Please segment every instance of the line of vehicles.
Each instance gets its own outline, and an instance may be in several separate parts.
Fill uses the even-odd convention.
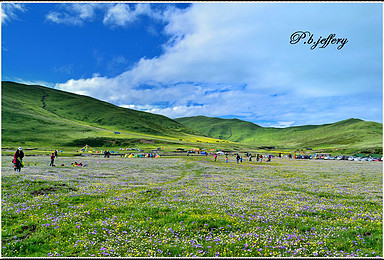
[[[370,157],[364,157],[346,156],[339,156],[333,157],[331,156],[323,159],[328,160],[340,160],[357,161],[382,161],[382,158]]]
[[[383,157],[366,157],[348,156],[342,155],[336,156],[332,156],[329,154],[321,156],[322,155],[318,155],[314,154],[316,155],[296,155],[296,159],[312,159],[331,160],[339,160],[358,161],[383,161]]]
[[[363,157],[355,156],[351,156],[343,155],[333,156],[329,153],[320,153],[312,155],[305,154],[307,155],[294,154],[282,155],[280,153],[278,157],[283,158],[304,159],[325,160],[338,160],[359,161],[383,161],[383,157],[379,157],[367,156]],[[214,152],[218,155],[231,155],[235,154],[233,152],[229,153],[225,153],[222,151],[217,151],[219,152]],[[187,154],[188,155],[192,153],[193,155],[196,151],[188,151]],[[204,155],[208,152],[204,151],[198,154]],[[276,155],[272,154],[271,153],[272,157],[277,157]],[[252,155],[256,157],[256,153]],[[248,153],[244,153],[247,155],[248,157]]]

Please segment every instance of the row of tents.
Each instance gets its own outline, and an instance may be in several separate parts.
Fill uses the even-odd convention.
[[[125,156],[123,157],[130,158],[147,158],[151,157],[155,158],[159,158],[162,157],[158,154],[152,156],[151,154],[125,154]]]

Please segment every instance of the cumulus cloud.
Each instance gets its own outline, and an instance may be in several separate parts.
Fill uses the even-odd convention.
[[[108,5],[104,4],[89,3],[83,4],[77,3],[72,4],[66,4],[60,5],[59,10],[49,12],[46,16],[46,20],[49,21],[60,24],[72,25],[77,26],[82,25],[86,21],[91,21],[94,19],[96,10],[108,8]]]
[[[27,10],[25,6],[26,5],[15,3],[2,3],[1,6],[1,20],[2,24],[5,24],[13,20],[15,20],[19,19],[17,13],[24,12],[28,11]]]
[[[137,20],[140,15],[149,15],[151,14],[151,10],[149,5],[147,4],[138,4],[133,8],[132,8],[127,4],[117,4],[110,8],[109,8],[104,17],[103,23],[108,25],[117,26],[125,26],[130,23],[132,23]]]
[[[133,23],[138,20],[142,16],[147,16],[156,19],[161,20],[163,19],[163,15],[161,11],[152,10],[151,5],[142,3],[136,4],[116,3],[118,4],[106,3],[76,3],[72,4],[61,4],[53,11],[49,12],[46,16],[46,20],[54,23],[75,26],[80,26],[87,22],[95,21],[98,11],[103,18],[103,24],[112,27],[123,27]]]
[[[377,41],[353,42],[341,51],[330,45],[327,49],[310,50],[308,46],[289,45],[290,34],[299,29],[305,28],[317,33],[317,37],[336,31],[352,38],[361,31],[369,30],[374,39],[381,41],[381,16],[375,13],[375,18],[360,16],[365,12],[381,9],[358,5],[316,5],[316,9],[308,5],[295,4],[283,5],[251,3],[225,3],[217,4],[197,3],[184,11],[173,7],[161,13],[161,19],[168,22],[163,31],[170,36],[170,40],[163,46],[164,55],[150,59],[142,58],[129,70],[113,78],[97,76],[86,79],[71,80],[55,85],[60,89],[74,92],[79,91],[85,94],[119,105],[174,117],[201,115],[227,117],[233,115],[246,120],[281,127],[304,124],[315,124],[333,122],[355,116],[368,120],[380,121],[382,117],[381,58],[368,59],[373,53],[381,54],[381,46]],[[147,5],[137,5],[134,10],[126,5],[116,5],[108,11],[104,22],[122,26],[137,19],[142,14],[148,14],[150,9]],[[369,99],[373,108],[370,114],[359,110]],[[338,21],[337,16],[346,12],[352,17],[342,22]],[[329,13],[328,20],[320,19],[323,11]]]

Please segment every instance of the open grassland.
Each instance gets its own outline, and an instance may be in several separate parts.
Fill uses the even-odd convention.
[[[188,257],[197,256],[218,257],[337,256],[382,257],[382,162],[322,161],[275,159],[270,163],[245,162],[237,164],[232,156],[227,164],[221,156],[215,163],[213,157],[195,156],[180,158],[133,158],[59,157],[56,161],[57,167],[49,167],[49,157],[35,156],[27,157],[21,174],[13,171],[10,156],[2,156],[2,257],[92,256],[161,257]],[[73,167],[69,165],[76,160],[81,160],[85,167]]]

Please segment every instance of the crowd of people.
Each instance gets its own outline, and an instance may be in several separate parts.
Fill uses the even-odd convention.
[[[272,155],[267,155],[257,154],[256,157],[256,162],[271,162]],[[235,156],[237,164],[241,163],[243,162],[243,158],[237,153]],[[252,159],[254,156],[250,153],[246,153],[246,155],[249,161],[252,161]],[[226,160],[224,161],[228,162],[228,157],[226,153]],[[216,159],[215,160],[216,162]]]
[[[24,153],[21,147],[19,147],[14,154],[13,159],[14,170],[20,172],[21,172],[21,168],[25,167],[24,166],[23,160],[24,156]],[[266,155],[258,154],[254,156],[250,153],[246,153],[246,155],[249,161],[252,161],[252,158],[256,157],[256,162],[270,162],[272,157],[271,155]],[[55,167],[55,159],[58,158],[58,152],[56,149],[50,156],[50,162],[49,166],[54,167]],[[238,164],[243,162],[243,158],[238,153],[234,155],[237,163]],[[108,158],[112,154],[108,151],[104,151],[104,158]],[[150,154],[146,154],[142,157],[157,157],[156,154],[148,153]],[[71,164],[73,166],[84,166],[81,162],[79,163],[76,162]],[[213,154],[215,163],[218,159],[218,155],[217,153]],[[225,162],[228,163],[228,153],[225,153]],[[281,158],[281,154],[279,154],[280,159]],[[60,165],[64,167],[64,164]],[[208,156],[208,153],[205,155]]]
[[[13,163],[14,171],[16,171],[21,172],[21,168],[25,167],[24,166],[23,158],[25,156],[21,146],[19,147],[14,154],[12,162]],[[58,158],[58,152],[56,149],[50,156],[50,162],[49,166],[53,167],[57,166],[53,163],[55,162],[55,158]],[[83,165],[80,161],[79,163],[75,162],[70,165],[75,166],[86,166],[88,165]],[[64,164],[61,164],[61,166],[64,166]]]

